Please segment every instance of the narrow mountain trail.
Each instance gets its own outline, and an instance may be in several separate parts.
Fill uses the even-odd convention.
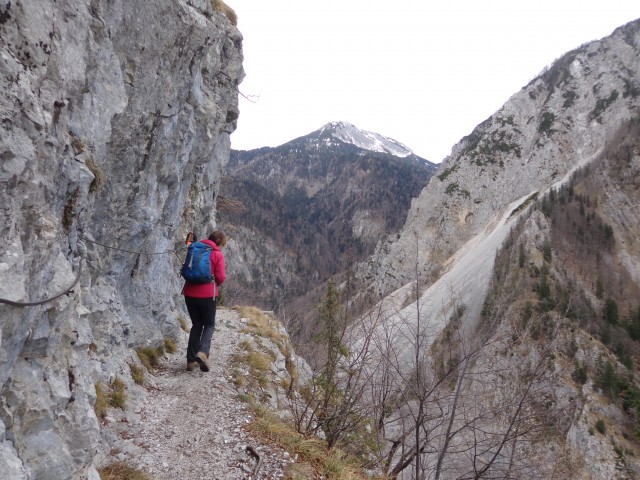
[[[218,309],[215,334],[212,342],[209,372],[187,371],[185,355],[187,339],[186,333],[179,339],[177,352],[163,356],[162,368],[148,374],[150,385],[146,402],[136,414],[137,422],[128,421],[126,426],[118,429],[118,435],[123,444],[119,458],[147,474],[154,480],[181,480],[187,478],[191,480],[263,480],[283,478],[285,465],[293,460],[285,451],[260,443],[246,428],[253,418],[252,412],[240,398],[231,380],[231,357],[244,335],[240,331],[246,322],[234,310]]]

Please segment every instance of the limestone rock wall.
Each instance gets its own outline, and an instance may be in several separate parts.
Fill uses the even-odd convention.
[[[623,284],[635,292],[640,262],[638,251],[637,127],[640,115],[640,19],[617,29],[612,35],[567,53],[458,143],[419,197],[414,200],[401,234],[380,244],[374,256],[357,271],[374,293],[388,294],[375,310],[385,312],[380,331],[394,342],[394,353],[412,369],[416,345],[405,332],[420,332],[420,349],[435,366],[442,358],[439,345],[471,344],[481,325],[492,325],[492,339],[511,339],[525,306],[536,290],[528,283],[517,284],[515,275],[505,280],[498,299],[495,286],[501,274],[519,271],[517,252],[509,262],[496,264],[496,254],[508,243],[522,245],[535,268],[542,267],[544,244],[553,234],[553,224],[539,212],[530,213],[535,199],[549,198],[551,189],[566,185],[574,172],[592,171],[593,178],[581,190],[597,199],[598,213],[615,233],[615,255],[606,268],[618,275],[611,284],[626,310],[635,294],[621,294]],[[530,362],[530,354],[540,347],[554,352],[554,359],[544,376],[546,391],[561,419],[549,428],[555,438],[526,452],[537,459],[521,471],[523,477],[550,478],[547,466],[566,461],[567,474],[573,478],[613,478],[619,470],[632,479],[638,475],[637,446],[626,429],[634,419],[622,410],[622,402],[604,398],[597,386],[598,358],[613,358],[612,352],[583,326],[576,326],[555,312],[554,326],[539,343],[528,338],[504,345],[500,352],[489,348],[480,354],[491,361],[505,355],[506,381],[493,389],[498,393],[517,391],[523,384],[524,374],[507,377]],[[585,298],[596,299],[594,279],[582,280],[582,264],[570,271],[566,255],[555,257],[556,292],[581,282]],[[588,386],[576,385],[571,375],[578,361],[590,365]],[[451,455],[452,477],[464,476],[464,456]],[[612,426],[605,437],[593,438],[593,424],[599,419]],[[470,396],[474,415],[484,407],[480,395]],[[528,219],[521,236],[509,238],[520,219]],[[583,248],[579,242],[567,239],[569,251]],[[604,300],[593,300],[593,311],[601,313]],[[496,299],[508,308],[492,312]],[[491,384],[490,375],[482,375],[481,383]],[[491,428],[499,428],[500,421],[494,416]],[[453,339],[451,331],[459,331],[461,340]],[[444,412],[456,409],[445,402]],[[452,448],[458,452],[471,451],[465,447]],[[626,460],[616,450],[628,452]],[[523,284],[522,296],[514,295]],[[626,367],[611,360],[623,372]],[[560,225],[565,217],[554,220]],[[580,321],[590,317],[580,314]],[[426,455],[427,461],[438,462]]]
[[[195,226],[201,235],[215,226],[215,202],[222,170],[228,160],[230,141],[238,116],[238,85],[243,77],[241,35],[225,16],[214,10],[209,0],[25,0],[18,2],[0,1],[0,241],[0,298],[21,302],[36,302],[66,291],[80,274],[72,293],[35,307],[0,304],[0,477],[10,479],[98,478],[93,462],[105,447],[94,411],[95,383],[112,381],[116,376],[129,376],[128,365],[137,361],[134,349],[142,345],[157,346],[177,329],[176,312],[182,309],[178,272],[184,235]]]

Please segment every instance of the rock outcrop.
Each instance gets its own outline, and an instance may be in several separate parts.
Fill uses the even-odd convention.
[[[507,103],[455,146],[429,184],[413,202],[401,236],[391,238],[379,247],[372,261],[360,269],[361,276],[368,278],[377,292],[388,293],[414,280],[416,261],[420,266],[423,279],[438,278],[440,270],[460,247],[497,221],[512,202],[544,190],[561,181],[574,169],[598,157],[608,141],[626,121],[637,116],[640,103],[640,21],[635,21],[617,29],[611,36],[584,45],[566,54],[552,64],[550,68],[510,98]]]
[[[0,159],[0,202],[3,218],[0,234],[0,297],[16,302],[33,303],[68,292],[55,300],[32,306],[0,305],[1,326],[0,349],[0,477],[11,479],[97,478],[94,462],[105,447],[94,411],[95,383],[130,377],[129,365],[139,363],[133,349],[143,346],[158,347],[179,328],[175,312],[180,309],[179,250],[187,230],[197,226],[201,233],[215,226],[215,203],[222,170],[228,159],[231,133],[236,128],[238,87],[243,77],[241,33],[208,0],[114,1],[89,0],[29,1],[3,3],[0,7]]]

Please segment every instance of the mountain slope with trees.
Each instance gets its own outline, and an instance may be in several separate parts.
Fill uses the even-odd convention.
[[[230,243],[229,254],[233,276],[227,289],[267,308],[276,308],[286,299],[290,301],[371,254],[377,243],[402,226],[412,199],[424,188],[435,168],[433,164],[413,154],[405,147],[390,139],[359,130],[351,125],[340,122],[333,122],[316,131],[275,148],[264,148],[248,151],[232,151],[218,200],[218,216],[221,227],[242,241]],[[388,152],[403,152],[400,156]]]
[[[359,396],[360,413],[376,419],[376,438],[386,440],[381,452],[388,472],[406,478],[637,478],[640,473],[638,344],[636,340],[640,267],[638,204],[640,89],[640,20],[619,28],[609,37],[582,46],[560,58],[457,145],[411,208],[404,228],[378,247],[374,255],[355,270],[360,287],[350,293],[351,281],[338,285],[344,304],[353,312],[354,296],[361,299],[385,297],[365,314],[342,320],[354,323],[334,345],[350,345],[346,360],[362,357],[373,398]],[[334,377],[347,398],[358,392],[353,373]],[[330,374],[341,362],[325,362]],[[349,363],[349,372],[359,370]]]

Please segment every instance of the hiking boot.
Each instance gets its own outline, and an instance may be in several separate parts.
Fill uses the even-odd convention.
[[[187,371],[192,371],[198,368],[199,364],[197,361],[187,362]]]
[[[201,371],[206,372],[210,371],[208,360],[208,355],[203,352],[198,352],[196,356],[196,360],[199,365]]]

